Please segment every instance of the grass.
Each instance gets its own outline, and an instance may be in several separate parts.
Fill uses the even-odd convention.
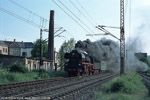
[[[107,83],[103,85],[102,84],[101,91],[99,91],[95,92],[95,96],[96,100],[150,100],[150,97],[147,96],[148,92],[147,88],[144,85],[141,81],[141,76],[134,72],[127,72],[124,76],[117,78],[114,79]]]
[[[41,75],[41,77],[39,77],[39,71],[37,70],[38,71],[29,72],[27,71],[22,73],[22,71],[20,72],[13,71],[11,70],[10,72],[10,68],[8,69],[6,69],[2,68],[2,65],[0,65],[0,84],[8,83],[17,82],[27,81],[36,80],[48,78],[57,77],[67,77],[67,73],[63,72],[64,71],[56,72],[51,72],[51,73],[44,71]]]

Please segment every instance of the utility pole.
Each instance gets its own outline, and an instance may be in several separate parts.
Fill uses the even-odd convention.
[[[39,77],[41,77],[41,72],[42,74],[41,70],[42,72],[43,62],[43,49],[42,36],[42,29],[40,29],[40,64],[39,73]]]
[[[52,62],[50,66],[50,68],[54,69],[53,68],[54,62],[54,10],[51,10],[50,12],[50,16],[49,29],[48,43],[48,57],[51,62]]]
[[[120,0],[120,75],[124,74],[125,68],[125,36],[124,23],[124,0]]]

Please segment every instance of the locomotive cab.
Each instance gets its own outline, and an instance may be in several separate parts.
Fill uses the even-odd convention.
[[[84,75],[94,74],[93,73],[95,72],[93,71],[94,69],[92,56],[91,58],[85,51],[74,50],[69,53],[66,53],[65,55],[65,59],[68,59],[69,61],[65,63],[64,68],[65,71],[68,72],[68,76]]]

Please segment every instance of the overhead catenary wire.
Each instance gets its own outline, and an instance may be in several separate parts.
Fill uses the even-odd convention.
[[[49,21],[45,18],[44,18],[41,16],[30,10],[19,4],[12,0],[8,0],[8,1],[17,6],[23,9],[23,10],[27,10],[25,11],[29,12],[29,17],[27,18],[25,18],[10,11],[3,8],[0,8],[0,10],[18,19],[28,23],[36,27],[42,29],[40,28],[45,28],[47,23],[49,23]],[[37,17],[40,19],[40,24],[35,23],[33,20],[36,16]],[[56,33],[61,30],[56,30],[55,33]],[[61,29],[64,27],[60,27]]]
[[[65,13],[75,22],[85,31],[90,34],[90,32],[83,26],[75,19],[68,13],[67,12],[66,10],[61,7],[58,3],[53,0],[52,1]],[[92,37],[96,40],[93,36]],[[92,33],[94,33],[93,31]],[[66,9],[67,9],[67,8],[66,7]],[[88,29],[89,29],[89,28],[88,27]]]
[[[16,18],[28,23],[38,28],[42,28],[46,26],[46,25],[43,24],[47,24],[49,21],[46,19],[37,14],[30,10],[26,8],[12,0],[8,0],[8,1],[21,8],[29,12],[29,17],[27,18],[25,18],[10,11],[3,8],[0,9],[2,11],[12,16],[16,17]],[[40,19],[40,25],[33,21],[33,20],[35,17],[39,17]],[[73,37],[71,33],[69,33],[73,38],[74,36]],[[67,30],[66,32],[68,32]]]
[[[98,24],[91,16],[81,4],[78,0],[76,0],[79,5],[83,10],[89,17],[97,26]]]
[[[29,21],[32,14],[33,18],[32,16],[32,22],[35,15],[36,16],[40,19],[40,26],[44,28],[46,27],[46,25],[49,21],[46,19],[37,14],[26,8],[12,0],[8,0],[8,1],[17,6],[29,12],[29,19],[28,19]],[[44,23],[45,23],[45,24],[44,25]]]
[[[68,13],[57,3],[53,0],[52,0],[54,3],[55,4],[65,13],[75,22],[85,31],[88,33],[90,33],[86,30],[88,29],[86,29],[77,21]]]
[[[28,23],[38,28],[42,28],[36,23],[32,22],[25,18],[14,13],[5,9],[0,7],[0,10],[3,11],[3,12],[8,14],[16,18]]]
[[[72,0],[69,0],[72,5],[78,10],[78,13],[79,11],[81,15],[94,27],[95,27],[94,23],[88,19],[86,15],[80,11],[80,9],[74,4]]]
[[[62,6],[63,6],[76,18],[88,29],[93,33],[95,32],[89,28],[81,19],[77,16],[66,6],[65,6],[64,2],[63,4],[60,0],[58,0]]]

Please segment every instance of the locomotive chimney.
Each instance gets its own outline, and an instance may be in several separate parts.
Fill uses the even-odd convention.
[[[48,59],[52,62],[52,66],[51,67],[53,68],[54,54],[54,10],[51,10],[50,12],[50,16],[49,29],[48,43]]]

